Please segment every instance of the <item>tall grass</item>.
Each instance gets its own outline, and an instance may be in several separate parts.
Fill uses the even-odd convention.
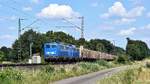
[[[0,83],[3,84],[20,84],[21,83],[23,79],[23,75],[22,75],[21,71],[15,70],[11,68],[9,68],[5,69],[5,70],[0,72]]]
[[[110,77],[102,79],[103,80],[98,81],[98,84],[150,84],[150,69],[146,67],[138,67],[140,68],[133,69],[129,69],[125,71],[123,71]]]
[[[133,80],[134,81],[136,77],[135,78],[135,74],[133,70],[134,69],[130,69],[128,70],[127,70],[112,76],[108,78],[106,78],[98,82],[98,84],[133,84]]]
[[[113,65],[115,64],[104,61],[100,60],[102,61],[90,62],[83,62],[76,64],[67,65],[63,66],[64,65],[59,66],[55,66],[49,65],[42,68],[38,70],[32,70],[34,71],[30,70],[31,71],[25,70],[20,70],[10,69],[6,69],[2,71],[0,71],[0,84],[49,84],[49,83],[54,81],[59,80],[66,78],[73,77],[73,76],[77,76],[88,73],[97,71],[108,68],[115,66]]]

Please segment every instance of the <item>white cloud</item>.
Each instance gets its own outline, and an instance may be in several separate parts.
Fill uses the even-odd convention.
[[[134,8],[130,9],[132,10],[127,11],[127,10],[121,2],[116,2],[112,5],[114,6],[111,6],[108,10],[108,12],[101,15],[101,17],[107,18],[113,16],[118,16],[124,18],[134,18],[142,15],[145,9],[143,6],[138,6]]]
[[[21,10],[26,11],[32,11],[32,7],[28,7],[30,6],[26,7],[22,7],[24,8]]]
[[[119,25],[126,24],[130,24],[131,22],[135,22],[137,20],[135,19],[134,19],[130,18],[132,19],[128,18],[123,18],[115,20],[114,19],[114,23]]]
[[[124,36],[126,36],[134,34],[134,32],[137,30],[135,29],[137,28],[133,27],[131,28],[130,28],[126,30],[121,30],[119,33],[119,35]]]
[[[31,0],[31,2],[36,4],[40,2],[40,0]]]
[[[15,39],[15,37],[11,35],[7,35],[9,34],[5,35],[1,35],[0,38],[2,40],[6,39],[4,40],[8,39],[6,40],[11,40]]]
[[[133,22],[135,22],[137,17],[142,16],[143,13],[145,9],[143,6],[137,6],[129,10],[127,10],[121,2],[116,2],[113,4],[114,5],[108,8],[108,12],[105,13],[100,16],[101,18],[106,19],[111,18],[109,17],[117,16],[117,19],[112,18],[114,19],[112,19],[112,23],[118,25],[118,24],[121,25],[125,24],[129,24]]]
[[[95,2],[90,5],[93,7],[97,7],[99,5],[98,2]]]
[[[110,15],[114,15],[123,16],[126,14],[126,10],[121,2],[115,2],[112,7],[109,8],[108,11]]]
[[[145,9],[143,6],[138,6],[134,8],[127,13],[125,17],[132,18],[137,17],[142,15]]]
[[[102,18],[106,18],[110,17],[114,15],[119,16],[125,16],[125,15],[127,12],[125,8],[121,2],[116,2],[113,4],[114,5],[109,8],[108,9],[108,13],[105,13],[101,15]]]
[[[130,0],[133,4],[134,5],[141,5],[142,1],[143,0]]]
[[[49,18],[51,19],[56,18],[63,18],[67,17],[68,18],[79,16],[79,13],[74,11],[73,10],[69,5],[65,5],[53,4],[48,4],[50,5],[42,9],[40,13],[36,14],[40,17]]]

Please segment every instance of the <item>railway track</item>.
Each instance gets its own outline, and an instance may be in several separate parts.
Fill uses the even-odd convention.
[[[38,66],[45,65],[49,65],[47,64],[0,64],[0,67],[11,67],[24,66]]]
[[[0,64],[0,70],[6,69],[7,68],[11,68],[20,69],[25,70],[23,69],[32,70],[39,69],[44,66],[49,65],[47,64]]]
[[[45,63],[37,64],[0,64],[0,69],[9,68],[13,68],[26,69],[38,69],[44,66],[51,65],[63,65],[72,64],[76,64],[76,62],[50,62],[52,63],[47,63],[43,64]]]

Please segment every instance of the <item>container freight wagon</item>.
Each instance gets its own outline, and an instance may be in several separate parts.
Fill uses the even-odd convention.
[[[81,45],[80,49],[76,48],[76,46],[74,45],[67,45],[62,43],[58,43],[54,42],[55,43],[45,43],[44,46],[44,57],[45,61],[54,61],[58,60],[56,61],[60,60],[58,61],[63,60],[85,60],[100,59],[109,60],[113,60],[115,56],[113,55],[108,54],[100,52],[90,50],[86,49],[84,49]]]
[[[83,59],[100,59],[107,60],[111,60],[115,59],[116,56],[114,55],[109,54],[101,52],[90,50],[82,48],[81,47],[80,53],[81,51],[81,55]]]

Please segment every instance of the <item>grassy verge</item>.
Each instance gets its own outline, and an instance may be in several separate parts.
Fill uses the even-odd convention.
[[[129,69],[125,71],[123,71],[110,77],[102,79],[103,80],[98,81],[98,84],[150,84],[150,72],[149,63],[148,65],[143,67],[144,66],[138,67],[140,68],[135,68]]]
[[[49,83],[54,81],[59,80],[66,78],[77,76],[88,73],[97,71],[113,67],[118,66],[120,65],[118,64],[113,63],[115,62],[108,62],[101,60],[100,61],[92,62],[82,62],[77,64],[65,65],[55,66],[49,65],[45,67],[44,67],[41,69],[33,71],[29,70],[20,70],[10,69],[6,69],[2,71],[0,71],[0,83],[3,84],[49,84]]]

